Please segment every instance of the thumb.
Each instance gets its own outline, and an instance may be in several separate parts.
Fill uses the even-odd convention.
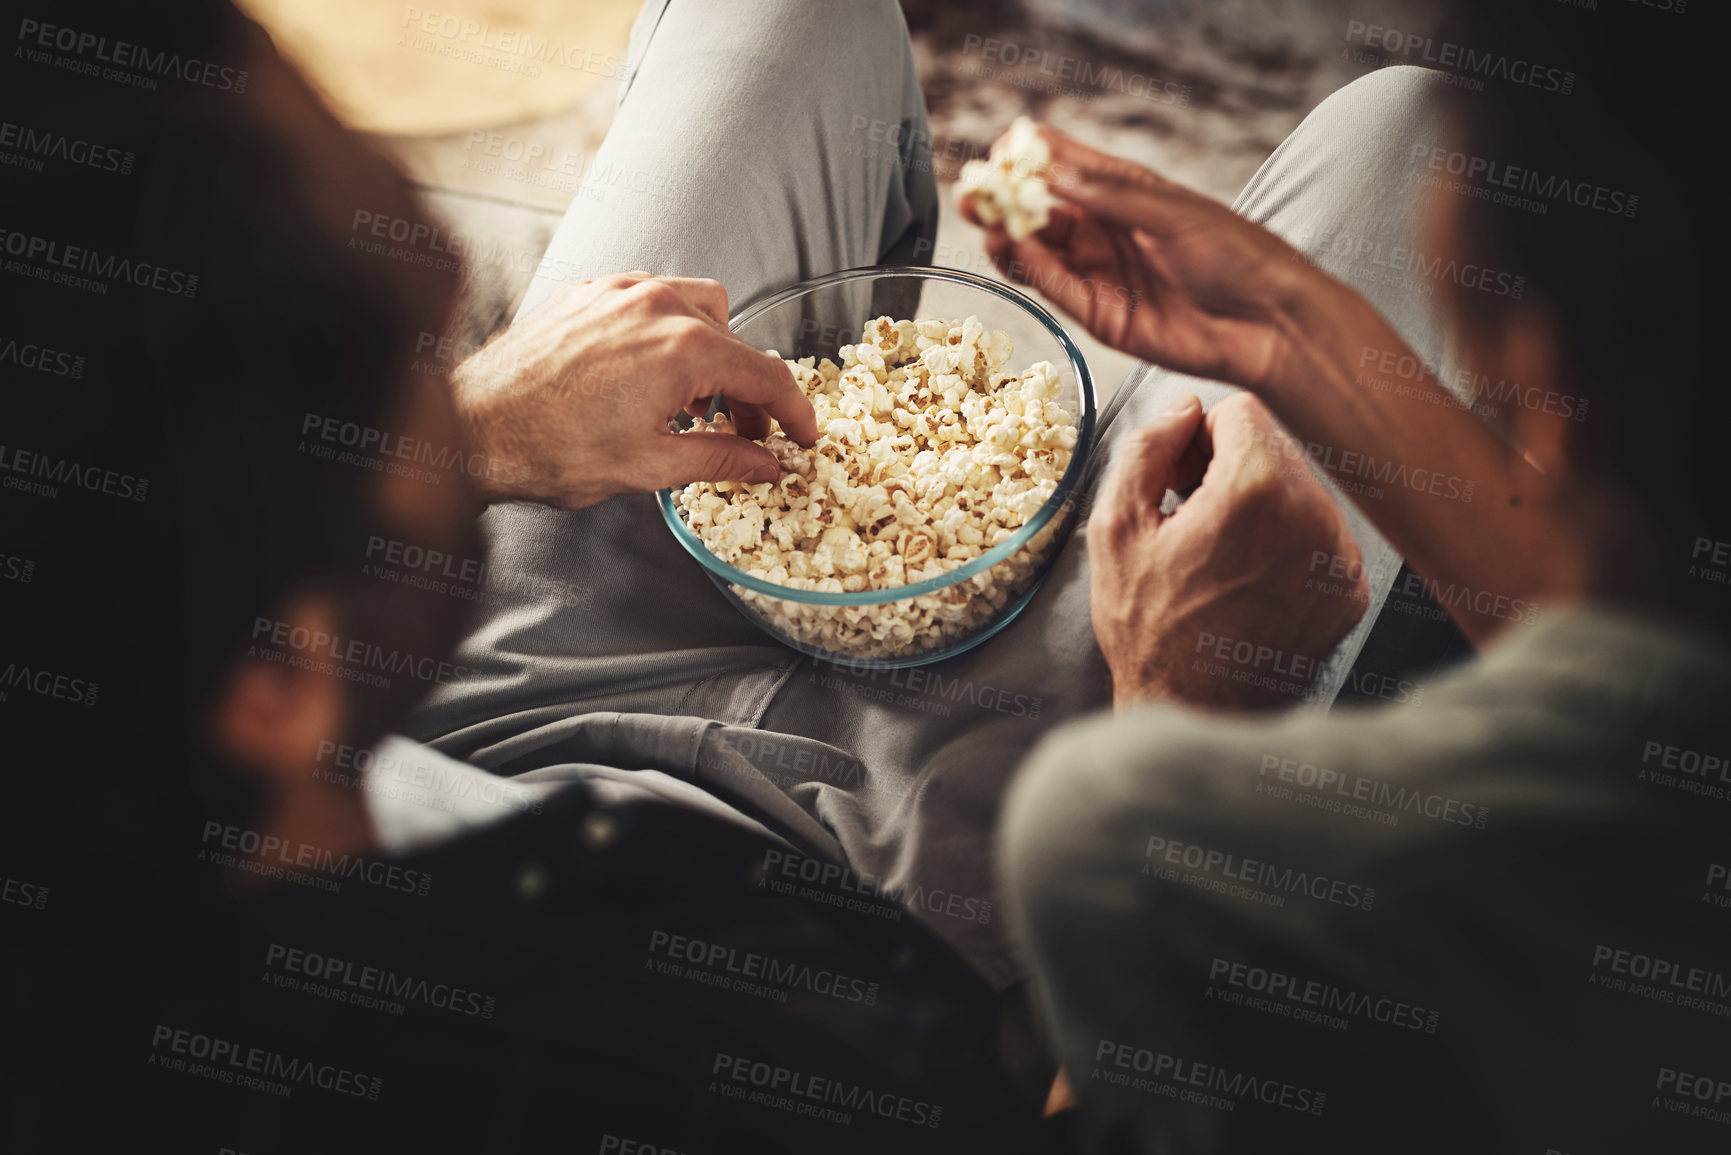
[[[1183,476],[1191,448],[1202,425],[1203,408],[1197,395],[1187,393],[1180,397],[1165,413],[1131,432],[1122,443],[1120,468],[1126,472],[1123,481],[1130,495],[1157,513],[1168,489],[1180,489],[1191,480]]]
[[[738,481],[751,484],[779,481],[783,471],[773,454],[757,443],[731,434],[706,432],[678,434],[668,433],[659,438],[650,467],[655,487],[677,486],[699,481]]]
[[[1186,394],[1161,416],[1127,434],[1115,449],[1109,473],[1101,486],[1091,520],[1097,519],[1111,536],[1132,535],[1145,528],[1158,527],[1162,520],[1160,509],[1166,491],[1183,483],[1180,473],[1202,422],[1202,405],[1194,394]]]

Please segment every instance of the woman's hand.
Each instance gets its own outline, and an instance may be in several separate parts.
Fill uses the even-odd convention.
[[[1431,370],[1396,380],[1375,370],[1383,362],[1425,363],[1372,304],[1351,286],[1330,276],[1267,229],[1132,162],[1095,151],[1047,128],[1039,129],[1052,154],[1046,182],[1059,201],[1047,226],[1019,243],[1001,229],[987,229],[987,247],[1006,276],[1034,287],[1107,344],[1158,366],[1239,386],[1256,396],[1418,573],[1446,588],[1470,593],[1449,600],[1449,609],[1467,636],[1482,645],[1508,628],[1508,620],[1474,607],[1515,601],[1551,605],[1580,600],[1591,526],[1580,523],[1560,476],[1547,476],[1444,387]],[[1444,221],[1452,206],[1443,202],[1429,216]],[[1431,247],[1450,250],[1444,238]]]
[[[1097,639],[1111,671],[1115,702],[1121,707],[1158,699],[1216,708],[1290,707],[1302,697],[1336,645],[1361,617],[1368,598],[1358,548],[1337,506],[1261,403],[1241,392],[1217,404],[1206,416],[1194,395],[1122,439],[1088,522],[1092,619]],[[1339,559],[1343,571],[1359,575],[1332,588],[1312,580],[1318,556]],[[1159,512],[1167,490],[1197,486],[1191,496],[1169,516]]]
[[[1314,271],[1283,239],[1207,197],[1176,184],[1131,161],[1099,152],[1044,126],[1039,131],[1053,153],[1046,183],[1060,200],[1047,227],[1018,243],[1000,226],[987,229],[987,250],[1005,276],[1038,289],[1111,347],[1162,367],[1259,391],[1290,358],[1284,305]]]
[[[619,494],[645,492],[700,480],[775,481],[782,472],[772,453],[752,440],[768,435],[772,417],[792,439],[809,446],[818,435],[812,407],[781,360],[748,346],[727,331],[726,290],[716,281],[632,273],[573,285],[503,332],[452,372],[453,394],[470,439],[487,464],[481,495],[489,501],[533,500],[565,508],[580,508]],[[729,398],[735,432],[672,433],[668,423],[683,410],[701,414],[717,394]]]

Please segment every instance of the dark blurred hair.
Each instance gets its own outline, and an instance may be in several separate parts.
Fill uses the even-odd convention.
[[[261,121],[240,88],[250,52],[269,42],[226,2],[44,4],[42,21],[233,70],[226,85],[165,76],[149,91],[50,64],[11,59],[0,73],[0,108],[33,132],[131,154],[130,172],[48,158],[39,171],[0,164],[6,230],[197,276],[191,296],[111,280],[103,293],[4,275],[6,337],[85,357],[78,380],[6,367],[3,445],[145,481],[142,501],[61,483],[54,499],[0,489],[0,552],[35,561],[31,582],[0,582],[1,666],[51,671],[100,687],[94,706],[14,690],[0,708],[8,740],[5,869],[44,883],[131,879],[133,892],[174,891],[213,872],[195,871],[200,816],[249,814],[246,783],[210,759],[203,729],[215,687],[245,646],[251,622],[298,591],[353,581],[371,527],[370,472],[331,466],[298,450],[303,415],[315,412],[383,429],[407,379],[414,334],[424,325],[379,262],[344,244],[301,148]],[[397,182],[402,204],[365,207],[411,215],[413,206]],[[77,902],[76,886],[61,886],[61,902]]]
[[[1714,339],[1722,255],[1724,112],[1718,39],[1705,27],[1709,5],[1691,5],[1684,13],[1615,0],[1589,8],[1540,0],[1452,0],[1440,38],[1476,53],[1544,69],[1539,85],[1489,76],[1480,92],[1465,83],[1454,89],[1466,152],[1483,159],[1599,193],[1598,207],[1511,189],[1550,204],[1543,214],[1463,196],[1462,236],[1487,262],[1527,277],[1526,300],[1543,302],[1558,322],[1565,386],[1590,401],[1578,429],[1582,465],[1619,479],[1638,507],[1618,530],[1625,564],[1603,595],[1669,603],[1673,609],[1723,630],[1731,615],[1731,589],[1688,575],[1697,540],[1731,541],[1731,487],[1725,483],[1726,392]],[[1482,324],[1507,302],[1486,294],[1464,293],[1462,304]]]

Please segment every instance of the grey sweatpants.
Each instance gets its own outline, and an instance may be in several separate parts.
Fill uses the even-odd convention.
[[[1053,725],[1107,704],[1110,684],[1089,623],[1084,523],[1025,612],[989,644],[935,666],[875,674],[817,664],[775,643],[735,611],[670,535],[650,497],[630,497],[573,513],[520,503],[493,508],[483,518],[492,571],[513,579],[492,594],[459,656],[477,675],[434,694],[407,730],[450,754],[505,775],[570,764],[661,770],[712,790],[807,851],[846,863],[845,875],[784,862],[775,884],[801,885],[813,900],[851,906],[865,917],[900,917],[896,899],[953,944],[997,987],[1025,976],[998,918],[991,845],[1004,788],[1024,752]],[[635,269],[719,279],[732,305],[840,268],[907,261],[936,230],[937,204],[924,107],[903,18],[894,0],[649,0],[635,25],[617,117],[521,308],[532,309],[567,281]],[[1402,169],[1411,141],[1434,130],[1418,70],[1396,69],[1363,80],[1324,104],[1274,155],[1240,198],[1239,210],[1287,234],[1366,236],[1411,248],[1414,219]],[[1316,255],[1335,274],[1360,284],[1429,359],[1440,353],[1422,287],[1371,283],[1375,267],[1356,256],[1332,257],[1320,243]],[[1226,388],[1144,369],[1125,384],[1103,424],[1103,448],[1192,388],[1212,403]],[[1331,701],[1399,564],[1354,513],[1354,529],[1382,582],[1366,621],[1335,657],[1320,700]]]

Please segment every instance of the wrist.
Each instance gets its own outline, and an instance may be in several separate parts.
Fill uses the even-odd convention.
[[[1290,684],[1270,679],[1234,678],[1221,671],[1208,671],[1195,667],[1141,675],[1113,676],[1113,709],[1120,712],[1155,704],[1176,705],[1198,710],[1241,713],[1279,711],[1299,704],[1305,698],[1292,694]]]
[[[1293,249],[1292,258],[1269,271],[1265,296],[1278,339],[1277,350],[1263,379],[1246,387],[1279,412],[1279,398],[1313,396],[1322,381],[1350,378],[1353,370],[1348,349],[1351,334],[1362,329],[1360,310],[1368,306],[1355,290],[1327,273],[1303,254]]]
[[[486,504],[521,500],[552,501],[553,495],[546,491],[548,478],[538,477],[519,440],[511,434],[511,423],[506,414],[509,386],[486,380],[484,373],[472,367],[472,361],[457,365],[450,375],[452,399],[466,444],[464,470],[473,491]]]

